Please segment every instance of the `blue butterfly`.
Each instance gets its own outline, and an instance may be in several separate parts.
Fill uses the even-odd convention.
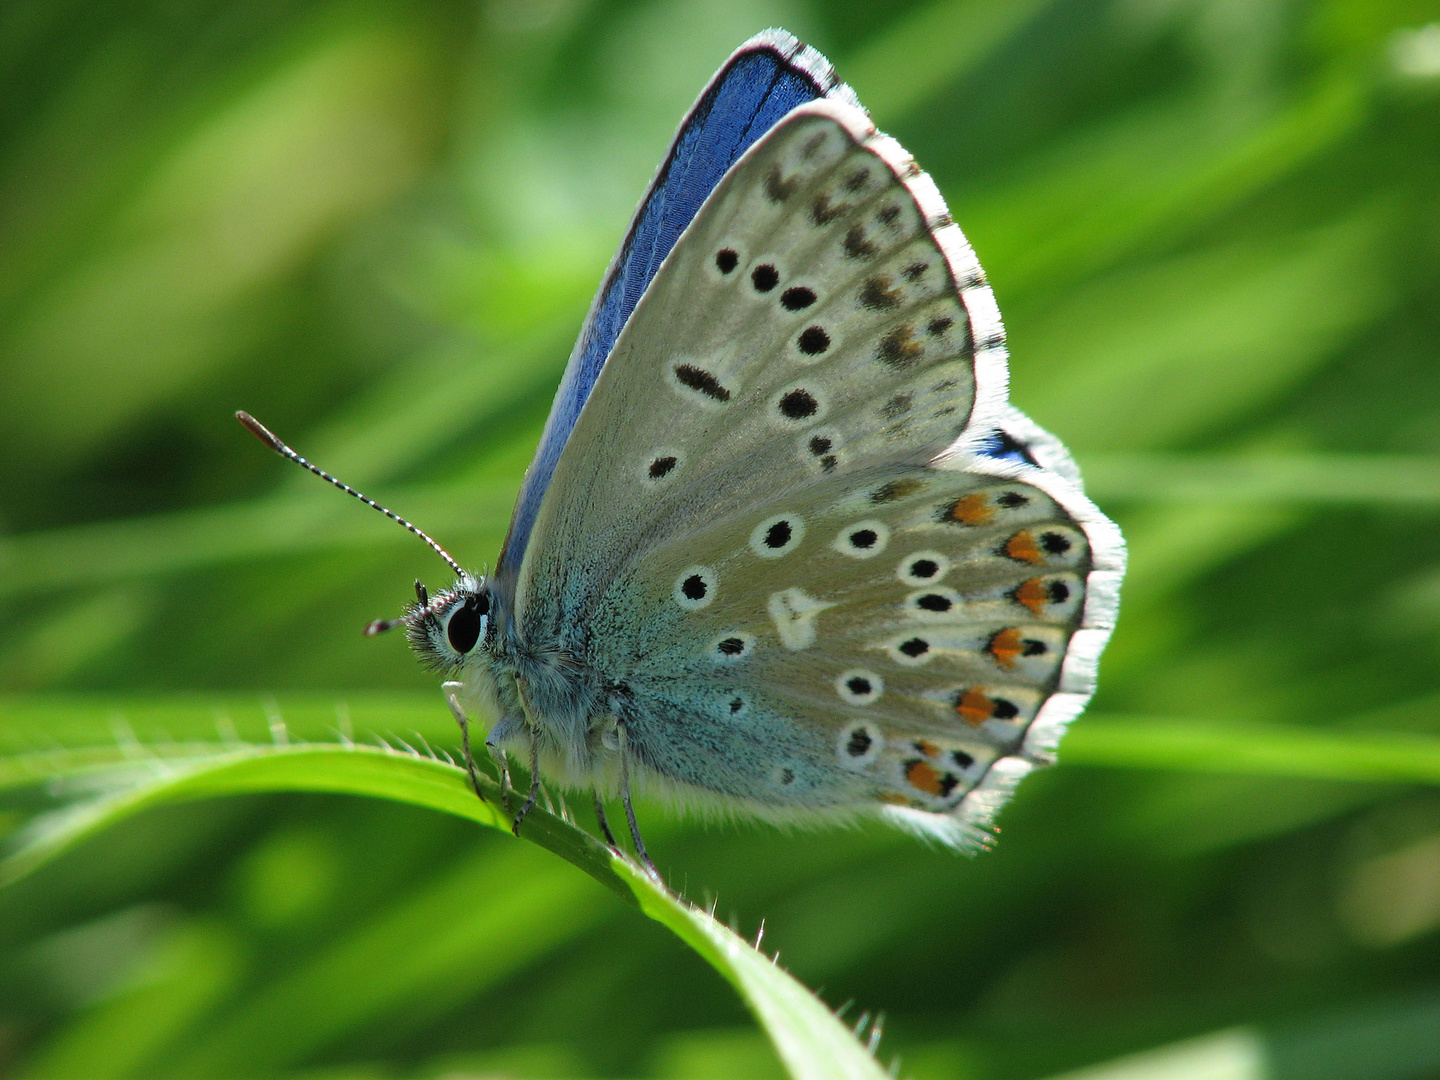
[[[480,703],[498,717],[485,742],[503,765],[507,750],[529,755],[532,784],[515,826],[533,805],[542,773],[593,792],[607,839],[602,797],[618,797],[647,864],[630,797],[639,787],[680,806],[787,821],[872,814],[955,846],[975,845],[1019,778],[1051,757],[1065,727],[1086,704],[1116,614],[1125,554],[1120,532],[1083,494],[1077,469],[1061,444],[1008,404],[1004,332],[990,287],[934,184],[893,139],[881,134],[823,57],[785,32],[771,29],[743,44],[713,78],[683,122],[605,277],[571,356],[493,575],[470,575],[431,541],[459,575],[451,589],[418,599],[399,621],[423,663],[440,672],[469,745],[463,702]]]

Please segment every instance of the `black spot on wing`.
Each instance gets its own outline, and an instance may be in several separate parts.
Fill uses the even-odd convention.
[[[782,520],[771,525],[767,531],[763,541],[766,547],[773,549],[783,548],[790,540],[793,534],[793,528],[788,521]]]
[[[843,249],[847,257],[854,259],[867,259],[872,257],[879,251],[878,246],[868,239],[862,226],[857,224],[851,227],[846,234],[842,242]]]
[[[798,178],[783,179],[778,165],[772,167],[767,173],[764,180],[764,190],[767,197],[770,201],[777,204],[785,201],[796,189],[798,185]]]
[[[816,226],[822,226],[826,225],[844,212],[845,207],[832,204],[828,195],[823,193],[815,197],[811,207],[810,214],[811,219]]]
[[[728,402],[732,393],[711,373],[689,364],[680,364],[674,368],[678,381],[685,386],[717,401]]]
[[[814,396],[803,388],[798,388],[790,391],[781,397],[778,403],[778,410],[789,419],[803,419],[815,414],[818,409],[818,402]]]
[[[1070,539],[1062,534],[1053,532],[1046,532],[1040,538],[1041,546],[1051,555],[1059,556],[1068,552],[1073,545]]]
[[[797,286],[785,290],[781,297],[781,303],[787,310],[794,311],[802,310],[815,302],[816,296],[813,290],[802,286]]]
[[[907,367],[923,355],[924,347],[914,339],[912,327],[902,325],[892,330],[881,339],[876,351],[876,358],[888,366],[898,370]]]
[[[889,310],[899,306],[902,298],[900,291],[891,287],[891,281],[882,275],[867,280],[862,287],[859,297],[859,304],[868,310],[877,311]]]
[[[822,327],[817,325],[809,327],[800,334],[797,343],[801,352],[811,356],[820,355],[828,349],[831,343],[831,339],[827,331]]]

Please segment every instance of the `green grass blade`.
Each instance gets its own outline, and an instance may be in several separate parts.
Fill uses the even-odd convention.
[[[862,1080],[886,1076],[870,1054],[860,1048],[853,1035],[840,1025],[834,1014],[809,992],[796,992],[794,981],[771,959],[702,910],[656,888],[652,880],[630,862],[615,859],[616,871],[630,881],[643,911],[672,930],[723,975],[740,992],[771,1039],[782,1061],[796,1080]]]
[[[611,913],[583,879],[524,844],[489,845],[463,858],[398,903],[384,909],[281,976],[232,1001],[183,1047],[161,1075],[180,1077],[262,1074],[302,1063],[329,1048],[343,1046],[347,1035],[384,1023],[392,1034],[413,1015],[443,1013],[492,989],[569,944]],[[286,1022],[299,1010],[306,1016],[304,1025]]]
[[[1328,505],[1339,504],[1432,507],[1440,505],[1440,458],[1428,455],[1295,453],[1234,456],[1149,453],[1090,453],[1081,457],[1088,491],[1099,500],[1124,498],[1184,502],[1242,502]]]
[[[32,824],[15,852],[0,867],[0,881],[12,881],[84,839],[147,808],[192,799],[256,792],[296,791],[340,793],[387,799],[453,814],[501,831],[509,831],[510,817],[499,806],[499,791],[491,780],[482,780],[488,801],[475,799],[461,770],[445,762],[375,746],[309,745],[236,747],[203,758],[154,755],[110,776],[120,790]],[[565,818],[537,808],[525,822],[524,837],[565,859],[676,933],[732,983],[770,1036],[779,1055],[797,1080],[836,1078],[879,1080],[886,1074],[833,1013],[773,961],[699,909],[667,891],[626,858],[611,851]],[[235,1039],[254,1038],[253,1024],[234,1021],[216,1035],[219,1056]],[[296,977],[325,980],[346,965],[344,951],[322,960],[318,972]],[[250,1019],[261,1024],[275,1004],[266,999]],[[324,1031],[344,1029],[354,1016],[336,1016]],[[311,1047],[289,1048],[298,1054]],[[399,979],[397,993],[408,984]]]
[[[499,788],[482,777],[489,801],[481,802],[469,790],[459,769],[442,761],[384,747],[310,744],[285,746],[243,746],[202,757],[188,756],[164,757],[157,752],[113,775],[119,792],[38,822],[31,837],[0,866],[0,882],[11,881],[81,840],[150,807],[193,799],[257,792],[300,791],[363,795],[406,803],[459,816],[502,831],[510,830],[510,816],[501,809]],[[632,890],[613,870],[611,852],[571,823],[537,808],[526,822],[525,837],[565,858],[632,903]]]
[[[1067,733],[1060,753],[1064,765],[1140,768],[1330,780],[1440,784],[1440,738],[1418,734],[1391,732],[1357,732],[1250,724],[1233,724],[1140,717],[1093,717],[1084,718]]]
[[[122,695],[75,695],[51,693],[0,695],[0,762],[43,751],[72,749],[104,754],[106,746],[130,759],[169,755],[173,746],[193,743],[213,753],[222,746],[229,748],[268,743],[360,742],[378,745],[379,740],[452,745],[458,732],[438,694],[362,691],[350,693],[210,694]]]

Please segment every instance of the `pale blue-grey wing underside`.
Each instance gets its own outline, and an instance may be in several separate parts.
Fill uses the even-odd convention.
[[[1124,550],[1116,530],[1080,492],[1073,466],[1058,443],[1006,405],[1003,328],[979,266],[928,177],[857,108],[820,100],[791,111],[728,172],[669,255],[620,336],[566,445],[540,509],[515,596],[515,623],[526,645],[566,653],[609,688],[637,760],[677,797],[781,816],[875,808],[957,842],[985,823],[1018,776],[1043,759],[1089,695],[1099,654],[1113,621]]]
[[[716,73],[680,126],[597,293],[563,377],[535,457],[525,478],[495,575],[499,589],[508,590],[524,556],[539,505],[573,427],[623,327],[673,245],[723,175],[745,151],[796,105],[828,96],[856,104],[852,91],[836,80],[832,67],[821,55],[782,30],[767,30],[743,44]]]

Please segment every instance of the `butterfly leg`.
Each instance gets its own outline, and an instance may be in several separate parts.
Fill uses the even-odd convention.
[[[594,795],[594,806],[598,824],[607,843],[610,847],[618,849],[619,845],[609,826],[605,812],[603,802],[597,791]]]
[[[624,724],[620,723],[617,728],[620,758],[620,776],[621,798],[626,813],[627,821],[635,845],[636,853],[643,864],[654,877],[660,880],[660,875],[649,855],[640,833],[632,802],[629,781],[626,729]]]
[[[463,759],[472,788],[480,801],[486,801],[481,787],[476,764],[471,752],[469,730],[469,720],[458,700],[457,694],[464,684],[458,682],[448,681],[442,684],[448,706],[461,731]]]
[[[527,797],[515,817],[512,827],[512,832],[519,837],[521,823],[536,804],[540,790],[539,756],[538,733],[532,728],[530,734],[531,739],[529,764],[530,770],[530,785]]]
[[[512,787],[507,753],[501,743],[523,729],[523,722],[520,717],[513,714],[507,714],[493,726],[486,738],[486,748],[498,766],[502,804],[507,814],[513,812],[509,798]]]

